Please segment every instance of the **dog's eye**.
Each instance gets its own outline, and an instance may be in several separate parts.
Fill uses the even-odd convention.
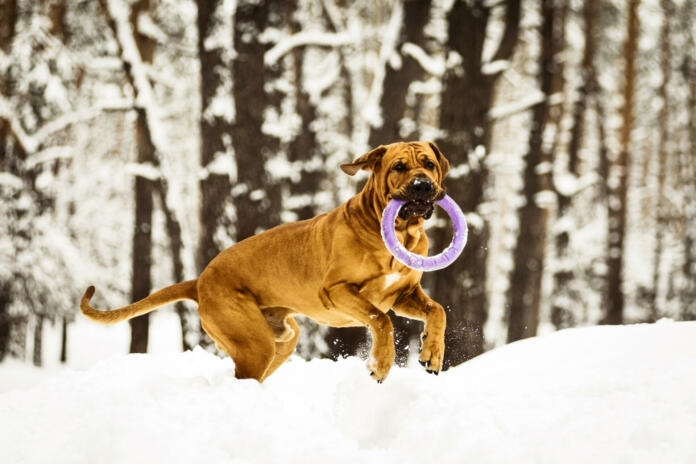
[[[426,160],[424,164],[425,168],[429,170],[434,170],[435,168],[435,163],[429,160]]]
[[[396,163],[391,169],[397,172],[402,172],[406,171],[407,168],[406,167],[403,163]]]

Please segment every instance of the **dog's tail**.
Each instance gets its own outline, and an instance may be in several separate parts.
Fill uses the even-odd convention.
[[[176,301],[184,299],[188,299],[198,302],[197,283],[197,279],[194,279],[169,286],[155,292],[145,298],[134,303],[115,310],[106,311],[98,310],[89,305],[90,300],[94,294],[95,290],[94,286],[88,287],[83,296],[80,303],[81,312],[89,319],[105,324],[111,324],[126,320],[149,312],[160,306]]]

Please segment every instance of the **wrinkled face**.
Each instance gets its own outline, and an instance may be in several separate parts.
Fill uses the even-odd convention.
[[[343,171],[353,176],[360,169],[372,170],[377,193],[384,205],[392,198],[406,202],[398,214],[403,219],[408,219],[412,217],[422,217],[427,219],[432,215],[434,208],[433,203],[443,198],[445,193],[442,183],[450,165],[435,144],[427,142],[415,142],[405,143],[401,142],[385,146],[381,146],[360,157],[352,163],[342,166]]]

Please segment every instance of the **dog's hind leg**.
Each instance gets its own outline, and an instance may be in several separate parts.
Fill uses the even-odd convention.
[[[285,317],[285,325],[288,331],[292,331],[292,335],[286,340],[280,340],[276,339],[275,346],[275,356],[265,375],[264,379],[269,376],[285,362],[292,354],[295,350],[300,334],[299,326],[293,317]]]
[[[216,343],[218,347],[228,354],[235,362],[235,376],[240,379],[253,378],[260,382],[265,378],[276,353],[276,344],[273,332],[253,298],[213,284],[211,289],[204,285],[199,288],[199,312],[203,328]]]

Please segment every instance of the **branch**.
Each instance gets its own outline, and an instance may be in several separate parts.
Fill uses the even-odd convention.
[[[446,66],[442,59],[433,58],[418,45],[410,42],[402,44],[401,53],[406,56],[409,56],[415,60],[421,67],[426,72],[437,77],[440,77],[444,75]]]
[[[274,65],[283,56],[294,48],[302,46],[312,45],[324,47],[336,47],[354,44],[356,41],[354,36],[348,33],[305,32],[301,32],[282,39],[264,54],[264,63],[268,66]]]
[[[528,110],[541,103],[546,99],[545,94],[537,90],[537,91],[528,95],[519,101],[507,104],[495,106],[489,110],[488,117],[491,121],[497,121]]]

